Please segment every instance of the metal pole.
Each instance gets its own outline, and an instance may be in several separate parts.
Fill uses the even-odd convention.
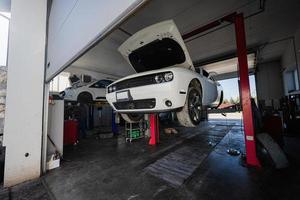
[[[158,115],[156,114],[150,114],[150,136],[149,145],[157,145],[155,144],[159,143],[159,124]]]
[[[118,128],[116,122],[116,114],[112,109],[112,131],[114,135],[117,135],[118,133]]]
[[[257,158],[256,153],[256,149],[254,131],[254,126],[252,113],[251,100],[250,91],[249,78],[248,67],[247,54],[246,39],[244,22],[244,18],[243,14],[237,14],[234,19],[235,28],[236,36],[236,40],[238,60],[240,84],[240,91],[241,102],[243,110],[243,118],[245,138],[246,152],[246,160],[247,164],[253,166],[260,167],[260,164]]]

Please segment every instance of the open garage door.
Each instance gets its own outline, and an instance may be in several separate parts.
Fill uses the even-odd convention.
[[[48,45],[47,58],[47,63],[46,82],[49,82],[52,78],[58,74],[75,60],[94,44],[105,37],[110,31],[134,11],[142,5],[147,0],[123,0],[105,1],[93,0],[88,3],[83,0],[73,0],[63,1],[53,0],[52,2],[49,19]]]

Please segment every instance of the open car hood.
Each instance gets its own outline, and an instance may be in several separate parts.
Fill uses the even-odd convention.
[[[142,72],[146,71],[159,69],[173,66],[188,68],[194,70],[193,64],[181,35],[176,26],[173,20],[168,20],[147,27],[139,31],[133,35],[128,39],[120,46],[118,50],[137,72]]]

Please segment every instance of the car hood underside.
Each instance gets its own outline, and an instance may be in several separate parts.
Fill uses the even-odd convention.
[[[194,70],[193,64],[181,35],[177,28],[175,24],[172,20],[168,20],[148,27],[143,29],[136,33],[123,43],[118,49],[125,59],[129,62],[136,72],[142,72],[159,69],[172,66],[188,68]]]

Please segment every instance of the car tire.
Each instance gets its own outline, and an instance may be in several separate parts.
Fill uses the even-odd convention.
[[[144,115],[145,114],[140,114],[130,113],[128,114],[121,114],[122,117],[126,122],[131,123],[137,123],[141,121],[143,119]]]
[[[87,92],[83,92],[79,94],[77,100],[79,103],[93,103],[93,99],[91,94]]]
[[[223,103],[224,95],[222,90],[221,93],[219,104],[216,106],[216,109]]]
[[[200,122],[202,117],[202,94],[200,88],[196,86],[190,86],[187,93],[186,100],[185,104],[181,110],[176,113],[177,117],[178,120],[181,125],[187,127],[193,127],[197,126]]]

